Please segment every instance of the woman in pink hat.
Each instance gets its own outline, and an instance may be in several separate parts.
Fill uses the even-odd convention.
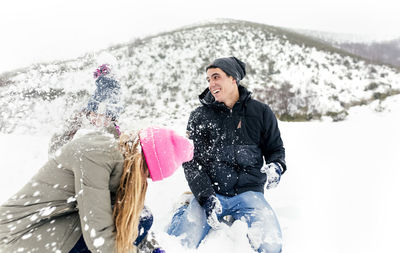
[[[183,162],[190,161],[193,155],[193,145],[189,140],[166,128],[147,128],[134,134],[122,134],[117,141],[112,135],[97,130],[75,138],[63,147],[57,155],[50,159],[22,189],[0,207],[0,252],[55,252],[59,253],[80,252],[99,252],[108,253],[136,252],[135,241],[140,233],[138,229],[148,183],[147,178],[158,181],[170,176]],[[165,252],[159,248],[152,252]]]

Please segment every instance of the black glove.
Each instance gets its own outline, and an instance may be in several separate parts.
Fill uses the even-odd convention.
[[[219,200],[215,195],[211,195],[205,202],[203,208],[205,209],[205,213],[207,218],[207,222],[213,229],[217,229],[220,227],[220,223],[217,217],[217,214],[221,214],[222,212],[222,206]]]

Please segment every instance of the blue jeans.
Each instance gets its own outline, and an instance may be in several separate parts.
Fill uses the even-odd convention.
[[[145,238],[153,223],[153,216],[151,212],[145,207],[142,212],[139,222],[138,229],[139,233],[134,243],[136,246]],[[88,249],[84,240],[83,236],[80,237],[80,238],[73,248],[69,253],[90,253],[89,249]]]
[[[228,197],[216,194],[222,205],[222,213],[217,217],[221,220],[225,215],[230,215],[236,220],[244,220],[247,224],[249,228],[247,236],[253,248],[259,252],[268,253],[277,253],[281,252],[282,244],[282,235],[277,217],[272,209],[265,199],[263,193],[250,191],[232,197]],[[206,216],[204,210],[194,197],[188,206],[183,206],[176,211],[168,228],[167,233],[174,236],[183,236],[181,243],[185,246],[191,248],[197,248],[211,228],[206,221]]]

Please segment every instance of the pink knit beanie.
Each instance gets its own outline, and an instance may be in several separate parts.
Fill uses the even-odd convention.
[[[140,131],[139,136],[141,145],[152,180],[156,182],[172,175],[177,168],[182,165],[182,163],[192,160],[193,154],[193,144],[186,138],[178,135],[172,130],[165,128],[160,128],[150,127]]]

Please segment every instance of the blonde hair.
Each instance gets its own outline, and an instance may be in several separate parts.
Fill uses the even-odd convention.
[[[144,205],[145,196],[148,184],[147,185],[148,170],[146,162],[142,152],[138,133],[128,135],[124,134],[120,136],[119,148],[124,156],[123,172],[120,180],[120,184],[116,196],[116,201],[114,206],[113,215],[116,231],[116,238],[115,244],[117,253],[133,252],[136,248],[133,244],[138,235],[138,227],[140,215]]]

